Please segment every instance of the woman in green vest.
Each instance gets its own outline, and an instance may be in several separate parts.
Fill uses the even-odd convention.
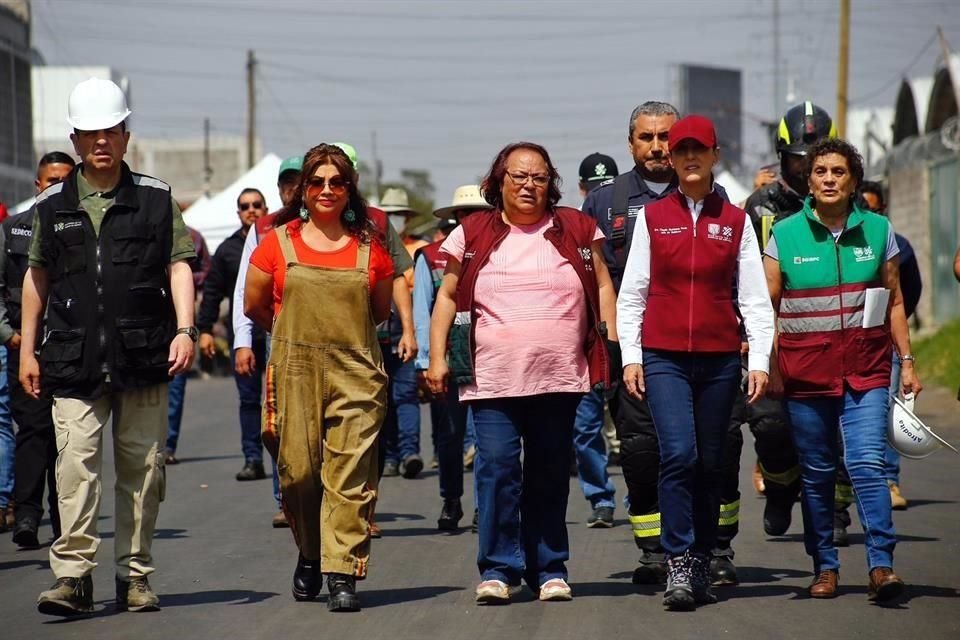
[[[808,591],[813,598],[836,597],[840,563],[833,539],[834,488],[839,451],[838,429],[844,444],[844,460],[854,487],[858,512],[863,525],[869,575],[868,598],[878,601],[890,600],[900,594],[904,583],[893,571],[893,552],[896,541],[884,468],[892,340],[902,364],[901,392],[917,394],[922,388],[914,370],[907,323],[899,281],[899,252],[889,219],[857,207],[854,194],[863,180],[862,159],[854,147],[841,139],[826,139],[812,146],[808,156],[809,195],[802,211],[776,223],[764,254],[765,271],[779,326],[769,392],[784,394],[802,470],[802,503],[805,549],[813,559],[815,578]]]

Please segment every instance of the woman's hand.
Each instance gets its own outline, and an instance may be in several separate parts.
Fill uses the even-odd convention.
[[[757,370],[748,372],[747,404],[752,405],[764,396],[767,390],[769,379],[769,375],[765,372]]]
[[[645,399],[645,384],[642,365],[638,364],[629,364],[623,368],[623,382],[629,394],[640,400]]]
[[[435,360],[431,359],[430,365],[425,375],[427,386],[434,395],[441,395],[446,393],[447,389],[447,380],[449,373],[449,368],[445,359]]]
[[[902,363],[900,380],[902,393],[904,397],[911,393],[916,397],[921,393],[923,387],[916,373],[912,362],[906,361]]]

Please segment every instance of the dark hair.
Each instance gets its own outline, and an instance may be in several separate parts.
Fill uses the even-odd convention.
[[[877,196],[881,209],[885,208],[886,201],[883,188],[881,184],[875,181],[864,181],[860,187],[860,193],[862,194],[871,193]]]
[[[259,189],[252,187],[247,187],[249,188],[244,188],[238,196],[237,201],[237,206],[239,210],[240,204],[240,198],[245,195],[249,193],[256,193],[260,198],[264,206],[266,206],[266,199],[263,194]]]
[[[858,189],[863,183],[864,175],[863,160],[857,149],[851,143],[839,138],[824,138],[813,144],[808,150],[805,171],[805,179],[809,180],[816,159],[829,154],[837,154],[845,157],[851,175],[854,179]]]
[[[503,198],[501,193],[506,173],[507,160],[514,151],[521,150],[528,150],[539,154],[547,165],[550,176],[550,182],[548,188],[548,205],[551,209],[557,205],[561,198],[560,185],[562,181],[545,148],[535,143],[527,142],[517,142],[506,145],[496,156],[486,176],[480,186],[485,200],[497,210],[503,210]]]
[[[51,151],[42,156],[38,164],[38,170],[43,167],[50,164],[66,164],[72,167],[76,165],[75,160],[67,153],[59,151]]]
[[[308,151],[304,156],[302,168],[295,195],[283,217],[289,220],[296,216],[304,205],[303,196],[308,182],[318,167],[329,164],[336,168],[340,176],[347,180],[348,194],[348,202],[345,211],[352,210],[354,214],[352,221],[347,221],[341,213],[341,221],[349,234],[362,242],[369,242],[371,235],[367,206],[358,189],[358,175],[351,160],[341,148],[331,144],[321,143]]]

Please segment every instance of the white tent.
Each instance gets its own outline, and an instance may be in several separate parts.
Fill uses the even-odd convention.
[[[187,225],[197,230],[203,235],[210,253],[214,253],[221,242],[234,233],[239,227],[236,203],[238,196],[244,188],[257,188],[264,194],[267,204],[267,210],[271,212],[281,208],[281,203],[277,187],[277,175],[282,158],[269,152],[256,165],[219,193],[209,198],[205,197],[198,200],[184,212],[184,219]]]

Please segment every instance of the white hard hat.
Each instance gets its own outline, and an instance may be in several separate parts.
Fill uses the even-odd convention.
[[[127,107],[126,99],[122,90],[112,81],[96,78],[91,78],[76,85],[70,95],[68,102],[68,123],[75,129],[82,131],[97,131],[111,128],[124,121],[132,113]]]
[[[913,413],[914,400],[912,394],[902,400],[894,395],[889,414],[888,429],[888,441],[901,455],[908,458],[917,459],[925,458],[943,446],[945,446],[958,453],[956,449],[927,426]]]

